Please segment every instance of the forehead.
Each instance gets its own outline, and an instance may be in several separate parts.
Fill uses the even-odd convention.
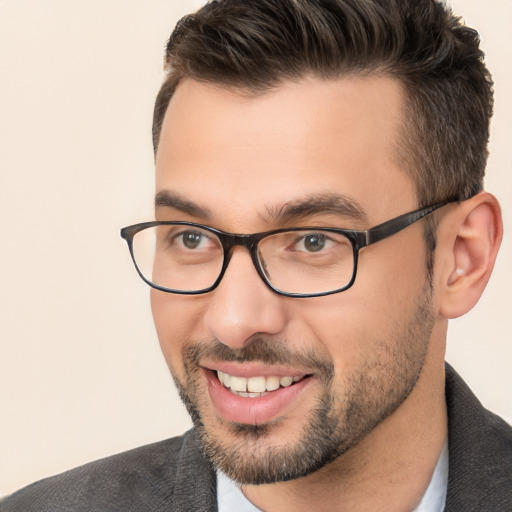
[[[395,151],[401,124],[403,93],[399,82],[385,77],[353,77],[336,80],[309,78],[296,83],[284,83],[263,95],[250,95],[188,80],[179,85],[170,103],[164,120],[156,161],[156,193],[168,190],[206,208],[211,212],[238,217],[276,208],[305,196],[339,194],[352,199],[369,211],[369,217],[381,215],[399,199],[403,205],[415,206],[415,194],[410,178],[399,166]]]

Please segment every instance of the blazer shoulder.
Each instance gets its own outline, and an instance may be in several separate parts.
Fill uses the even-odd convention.
[[[512,510],[512,427],[497,415],[485,409],[461,378],[447,364],[446,396],[448,409],[449,443],[449,458],[448,491],[445,511],[484,512],[501,512]]]
[[[163,510],[172,498],[179,463],[183,446],[189,433],[184,435],[137,448],[92,462],[55,476],[34,483],[16,492],[0,501],[0,512],[80,512],[107,511]]]

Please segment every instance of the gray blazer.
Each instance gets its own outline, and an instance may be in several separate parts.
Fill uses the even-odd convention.
[[[146,446],[100,460],[33,484],[0,501],[0,512],[161,512],[165,511],[190,512],[216,512],[216,479],[214,470],[205,459],[198,447],[193,429],[182,436]],[[446,512],[512,512],[512,428],[497,416],[485,410],[467,386],[451,367],[447,365],[446,395],[449,417],[449,470]]]

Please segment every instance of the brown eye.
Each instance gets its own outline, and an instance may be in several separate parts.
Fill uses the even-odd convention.
[[[193,232],[189,231],[181,234],[183,235],[181,235],[183,241],[183,245],[189,249],[195,249],[200,245],[204,235],[198,232]]]
[[[320,234],[311,234],[304,237],[303,244],[305,249],[309,252],[317,252],[321,250],[325,247],[326,240],[324,235]]]

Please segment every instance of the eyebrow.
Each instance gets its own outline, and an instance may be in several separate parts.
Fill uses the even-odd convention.
[[[265,208],[269,223],[284,224],[316,215],[327,214],[333,214],[340,217],[346,217],[362,223],[367,223],[368,217],[363,207],[354,199],[344,194],[324,193],[316,193],[302,198],[287,202],[283,205]],[[209,209],[184,198],[180,194],[167,190],[162,190],[155,195],[155,207],[172,209],[198,218],[209,219],[212,215]]]
[[[155,195],[155,208],[169,208],[192,216],[206,219],[211,217],[211,213],[207,208],[185,199],[177,193],[166,190],[162,190]]]
[[[363,207],[354,199],[344,194],[326,193],[318,193],[285,203],[283,206],[267,208],[267,213],[273,223],[285,223],[316,215],[327,214],[331,214],[342,217],[347,217],[355,221],[363,223],[367,223],[368,219],[367,215]]]

